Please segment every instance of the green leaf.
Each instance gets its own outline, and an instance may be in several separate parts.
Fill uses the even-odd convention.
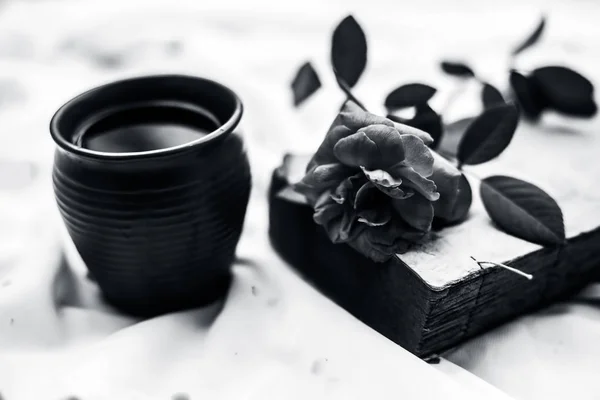
[[[457,157],[460,165],[474,165],[486,162],[496,157],[509,145],[518,124],[519,117],[519,113],[516,107],[512,103],[491,108],[486,110],[470,124],[461,140],[459,144]]]
[[[466,78],[476,77],[474,71],[467,65],[463,63],[457,62],[443,61],[440,65],[443,71],[448,74],[454,76]]]
[[[311,63],[306,61],[299,69],[291,84],[293,95],[294,105],[298,106],[321,87],[321,83],[319,78]]]
[[[482,101],[485,108],[487,108],[506,103],[502,95],[498,89],[488,83],[484,83],[482,90]]]
[[[385,99],[385,107],[390,110],[422,105],[428,102],[433,97],[437,90],[429,85],[418,83],[409,84],[403,85],[393,90]]]
[[[535,30],[518,46],[512,51],[512,55],[515,56],[533,45],[538,42],[544,30],[546,22],[545,16],[542,16]]]
[[[565,242],[565,231],[562,212],[555,200],[543,190],[532,184],[518,179],[506,176],[493,176],[485,179],[481,182],[480,191],[482,201],[488,214],[498,227],[510,235],[541,245],[557,245]]]
[[[351,16],[347,16],[336,28],[333,34],[332,40],[331,59],[334,72],[338,79],[342,79],[349,87],[353,87],[357,82],[365,69],[367,60],[367,44],[365,35],[362,29],[355,19]]]

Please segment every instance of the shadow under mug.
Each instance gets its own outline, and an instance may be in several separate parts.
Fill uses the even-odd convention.
[[[242,229],[251,187],[250,168],[241,136],[235,131],[241,118],[243,108],[240,99],[228,88],[210,80],[180,75],[164,75],[135,78],[111,83],[91,90],[69,101],[56,112],[50,124],[51,135],[57,145],[53,171],[54,190],[59,209],[74,244],[108,302],[127,313],[142,316],[150,316],[205,305],[225,295],[231,279],[231,267]],[[205,132],[194,140],[168,147],[116,152],[93,149],[81,144],[87,133],[119,127],[134,120],[143,121],[168,120],[173,124],[193,124],[195,120],[202,120],[205,128],[207,118],[214,122],[214,130]]]

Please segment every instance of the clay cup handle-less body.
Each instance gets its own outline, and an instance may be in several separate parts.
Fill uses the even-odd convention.
[[[142,316],[150,316],[203,305],[214,301],[225,294],[230,281],[230,270],[242,229],[251,187],[250,167],[241,135],[236,130],[242,115],[242,103],[232,91],[214,81],[186,76],[169,75],[137,78],[113,83],[91,90],[70,101],[57,112],[51,123],[51,134],[57,145],[53,173],[54,190],[60,212],[77,250],[109,302],[127,313]],[[117,106],[142,104],[158,107],[168,103],[170,107],[198,107],[209,111],[220,124],[217,129],[191,142],[171,147],[147,151],[120,153],[95,151],[77,145],[75,137],[91,116],[108,114]]]

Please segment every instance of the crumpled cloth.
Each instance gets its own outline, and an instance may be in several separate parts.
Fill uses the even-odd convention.
[[[394,85],[414,80],[430,82],[443,91],[454,84],[438,74],[434,63],[441,56],[476,54],[479,60],[490,60],[489,39],[509,46],[505,26],[529,26],[539,8],[513,0],[483,7],[481,1],[384,2],[306,0],[293,5],[271,0],[214,2],[145,0],[100,2],[64,0],[31,2],[7,1],[0,3],[0,275],[0,395],[4,400],[39,399],[338,399],[389,398],[524,399],[598,399],[600,309],[594,303],[600,296],[593,286],[578,299],[513,322],[444,354],[439,364],[429,365],[364,325],[306,283],[274,253],[268,242],[266,191],[272,169],[278,165],[284,151],[314,152],[342,99],[328,70],[327,49],[332,26],[351,10],[372,38],[369,70],[356,89],[365,103],[377,105]],[[163,72],[202,75],[222,81],[240,94],[245,104],[243,128],[253,170],[254,188],[234,270],[234,283],[223,300],[206,307],[144,320],[127,317],[103,303],[66,233],[54,202],[50,178],[53,146],[47,127],[51,115],[64,101],[93,86],[124,77]],[[558,48],[544,48],[547,56],[592,60],[597,56],[590,40],[597,30],[592,11],[598,6],[582,2],[577,8],[566,0],[550,2],[563,22],[557,21]],[[306,59],[314,59],[325,87],[301,109],[292,110],[289,83],[296,68]]]

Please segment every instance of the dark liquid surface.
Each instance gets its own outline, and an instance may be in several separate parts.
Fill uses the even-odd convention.
[[[212,115],[203,109],[191,107],[185,105],[168,103],[170,104],[153,104],[128,107],[111,111],[84,124],[75,137],[75,143],[91,150],[116,153],[149,151],[172,147],[188,143],[201,138],[217,129],[220,124]]]

